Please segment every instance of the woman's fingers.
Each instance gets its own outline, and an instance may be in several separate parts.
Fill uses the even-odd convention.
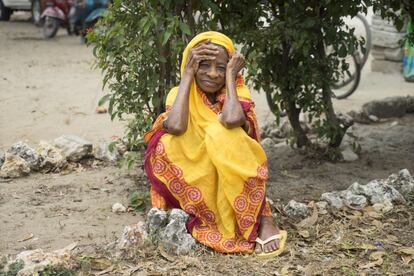
[[[218,48],[218,46],[211,43],[210,44],[210,40],[206,40],[206,41],[200,43],[196,45],[193,49],[208,48],[208,49],[217,50]]]
[[[209,47],[201,47],[199,48],[193,49],[192,53],[194,54],[205,55],[213,55],[215,56],[219,54],[219,51],[216,49]]]
[[[229,66],[237,68],[241,66],[242,68],[246,64],[244,56],[241,54],[237,53],[233,55],[229,63]]]
[[[207,47],[208,45],[203,45],[206,46],[206,47],[200,46],[201,47],[191,49],[190,52],[188,60],[188,64],[191,65],[198,66],[198,63],[203,60],[214,60],[220,51],[214,49],[210,47]]]

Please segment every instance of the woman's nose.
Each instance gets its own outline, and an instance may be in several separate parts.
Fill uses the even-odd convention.
[[[208,76],[213,79],[218,77],[219,76],[218,73],[217,69],[213,66],[211,66],[207,73]]]

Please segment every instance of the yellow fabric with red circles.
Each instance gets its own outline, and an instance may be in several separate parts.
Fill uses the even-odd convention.
[[[179,203],[181,208],[192,216],[198,218],[192,230],[192,234],[196,240],[220,252],[236,252],[251,253],[254,247],[254,240],[257,234],[258,219],[262,213],[265,203],[265,182],[267,178],[267,161],[265,153],[258,141],[249,136],[242,128],[227,129],[218,120],[218,113],[220,109],[210,104],[207,98],[197,87],[194,80],[189,97],[189,116],[187,132],[180,136],[175,136],[167,133],[161,136],[154,152],[149,158],[155,177],[160,180]],[[227,49],[230,54],[234,54],[234,47],[232,41],[225,35],[215,32],[207,32],[198,35],[190,42],[184,51],[181,69],[183,70],[190,49],[202,41],[208,39],[213,43],[221,45]],[[237,92],[240,100],[251,102],[250,91],[239,78],[237,86]],[[149,141],[153,134],[161,126],[160,122],[168,116],[168,112],[161,115],[153,130],[144,138]],[[167,108],[173,104],[178,91],[178,86],[170,91],[166,102]],[[224,89],[221,94],[225,93]]]

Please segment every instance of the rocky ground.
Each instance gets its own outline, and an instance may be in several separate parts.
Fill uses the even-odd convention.
[[[226,255],[215,253],[203,247],[192,250],[189,255],[176,256],[164,248],[140,242],[135,246],[120,250],[118,245],[125,226],[143,221],[150,206],[147,199],[148,185],[140,163],[131,171],[120,170],[113,163],[93,158],[100,140],[108,141],[112,135],[121,135],[122,124],[110,123],[106,115],[95,113],[96,103],[101,94],[99,72],[90,71],[91,53],[74,38],[70,38],[60,31],[56,40],[43,41],[39,30],[24,21],[0,23],[0,54],[8,67],[0,66],[0,103],[2,112],[0,119],[0,146],[6,153],[18,140],[23,140],[38,153],[39,140],[46,140],[53,148],[59,135],[72,133],[90,141],[85,158],[66,161],[55,170],[48,169],[44,160],[38,164],[40,171],[22,166],[25,176],[17,178],[0,178],[0,255],[12,260],[22,251],[40,249],[31,258],[39,263],[45,259],[54,259],[57,267],[47,266],[48,275],[71,275],[69,269],[81,274],[112,275],[215,275],[219,274],[258,275],[324,274],[329,275],[369,275],[376,274],[409,275],[414,269],[413,205],[409,197],[407,204],[395,203],[393,208],[374,208],[370,197],[366,196],[366,206],[352,206],[338,210],[329,206],[324,210],[310,203],[319,201],[323,193],[344,190],[355,182],[363,185],[375,179],[385,179],[405,168],[414,175],[414,114],[398,117],[369,119],[369,124],[355,124],[351,133],[361,150],[352,162],[330,161],[315,153],[306,155],[287,146],[282,138],[274,138],[267,146],[270,169],[270,178],[268,184],[268,197],[272,200],[276,222],[290,234],[284,255],[270,260],[259,260],[253,256]],[[366,82],[361,84],[361,95],[335,104],[342,111],[359,110],[363,103],[376,97],[383,98],[389,93],[413,94],[414,90],[397,77],[365,74]],[[306,205],[306,212],[301,216],[292,215],[286,207],[291,198]],[[255,94],[259,117],[262,122],[269,118],[263,99]],[[131,204],[129,197],[138,191],[140,205]],[[113,203],[120,203],[127,208],[113,213]],[[64,54],[53,60],[48,59],[48,52],[56,55],[63,50]],[[59,158],[48,150],[45,154],[55,161]],[[3,269],[0,260],[0,276]],[[347,141],[354,142],[350,135]]]

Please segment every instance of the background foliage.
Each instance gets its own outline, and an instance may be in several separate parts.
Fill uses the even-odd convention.
[[[99,104],[109,103],[109,113],[112,119],[116,118],[129,120],[125,138],[133,148],[143,143],[142,136],[150,127],[157,115],[164,111],[163,103],[169,90],[178,83],[180,55],[182,50],[194,34],[214,23],[214,18],[207,12],[216,6],[207,1],[193,1],[175,0],[153,1],[115,0],[108,13],[101,21],[99,27],[89,34],[88,41],[94,44],[94,54],[97,60],[97,66],[103,70],[104,74],[103,85],[109,87],[110,93],[102,97]],[[199,11],[197,15],[197,25],[193,16],[195,11]]]
[[[220,30],[232,37],[241,47],[249,63],[248,78],[255,89],[266,92],[274,104],[274,112],[278,114],[280,105],[287,110],[289,120],[294,130],[294,136],[292,143],[300,147],[310,145],[309,139],[299,123],[300,112],[306,112],[312,120],[319,136],[330,148],[338,147],[348,126],[333,110],[330,86],[349,68],[343,58],[364,45],[363,39],[354,36],[354,30],[346,26],[343,16],[354,16],[359,12],[366,14],[369,6],[373,6],[374,10],[401,25],[402,17],[394,12],[402,8],[410,15],[414,9],[410,1],[378,0],[358,1],[308,0],[288,1],[284,0],[262,1],[215,1],[211,0],[195,1],[174,0],[154,1],[115,0],[105,18],[100,22],[101,26],[89,35],[89,41],[94,44],[94,54],[97,59],[97,66],[104,71],[104,85],[109,87],[110,92],[101,99],[100,104],[108,102],[111,117],[129,120],[125,138],[133,148],[143,144],[142,136],[150,127],[153,121],[164,109],[163,105],[168,91],[179,83],[179,64],[183,48],[195,34],[205,30]]]
[[[337,117],[333,109],[331,98],[330,84],[334,82],[349,68],[344,59],[347,55],[356,51],[364,43],[363,39],[358,39],[354,34],[354,30],[349,28],[344,21],[344,16],[355,16],[358,12],[367,13],[367,6],[360,1],[326,1],[249,1],[245,7],[236,2],[225,11],[229,14],[237,13],[237,16],[225,16],[232,19],[225,25],[234,26],[242,26],[243,32],[232,27],[232,35],[245,45],[243,50],[249,60],[249,75],[254,84],[255,89],[265,91],[273,103],[279,103],[287,112],[289,120],[295,132],[295,142],[299,147],[308,145],[309,141],[299,122],[299,113],[307,112],[313,121],[320,138],[325,138],[331,147],[338,147],[348,126]],[[280,111],[279,105],[275,104],[273,110],[277,115]],[[255,13],[249,12],[255,9]]]

